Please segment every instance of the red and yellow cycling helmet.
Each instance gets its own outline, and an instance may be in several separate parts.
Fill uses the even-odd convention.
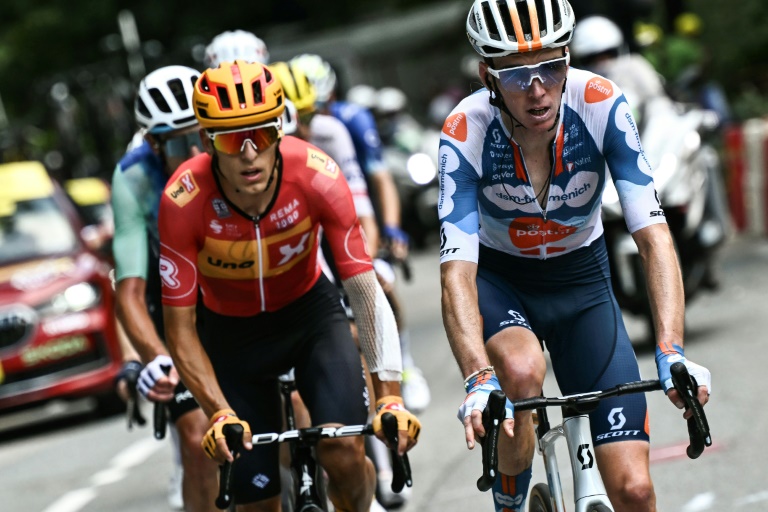
[[[237,60],[233,62],[222,62],[218,67],[205,70],[195,84],[193,95],[193,103],[195,114],[201,127],[210,131],[254,126],[279,121],[284,109],[284,93],[279,79],[263,64]]]

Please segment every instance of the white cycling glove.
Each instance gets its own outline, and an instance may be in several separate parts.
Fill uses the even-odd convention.
[[[473,410],[484,411],[486,407],[491,392],[495,390],[501,390],[500,384],[495,374],[483,373],[472,377],[465,385],[465,389],[468,393],[458,412],[457,417],[462,423],[467,416],[470,416]],[[512,403],[507,398],[505,408],[505,419],[512,419],[514,416],[514,408]]]
[[[684,356],[684,351],[682,347],[673,343],[670,348],[663,350],[658,346],[656,348],[656,363],[660,382],[665,393],[674,387],[673,386],[670,369],[673,363],[678,362],[684,363],[690,375],[695,379],[698,386],[705,386],[710,394],[712,393],[711,374],[707,368],[687,360]]]
[[[155,359],[146,365],[140,373],[137,388],[146,399],[148,394],[160,378],[167,376],[173,366],[173,362],[170,356],[164,355],[157,355]]]

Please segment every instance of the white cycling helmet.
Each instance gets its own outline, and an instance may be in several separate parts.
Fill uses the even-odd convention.
[[[621,31],[617,25],[609,19],[601,16],[590,16],[580,21],[575,28],[572,42],[568,46],[574,57],[582,58],[612,50],[620,50],[625,42]]]
[[[206,67],[213,68],[217,67],[222,62],[227,61],[244,60],[248,62],[265,64],[269,64],[269,54],[266,44],[259,38],[252,33],[242,30],[236,30],[232,31],[226,31],[214,37],[210,44],[206,47],[204,60]]]
[[[483,57],[496,57],[538,50],[544,48],[554,48],[566,46],[570,41],[574,30],[575,18],[573,11],[567,0],[475,0],[469,12],[466,24],[466,29],[469,40],[474,49]]]
[[[282,114],[282,129],[285,135],[290,135],[296,132],[298,128],[298,112],[294,103],[290,100],[286,98],[285,101],[285,108]]]
[[[346,96],[347,101],[363,107],[369,109],[375,108],[377,100],[377,92],[375,88],[369,85],[363,84],[359,84],[350,88]]]
[[[403,91],[394,87],[383,87],[379,92],[376,99],[376,109],[378,113],[385,115],[402,111],[407,106],[407,97]]]
[[[188,127],[198,123],[191,102],[195,83],[201,74],[197,70],[185,66],[173,65],[160,68],[150,73],[140,82],[135,102],[135,115],[137,123],[148,132],[156,134]]]
[[[317,97],[316,101],[319,103],[324,103],[328,102],[334,91],[336,86],[336,75],[330,64],[318,55],[312,54],[302,54],[291,59],[290,64],[298,66],[303,71],[314,87]]]

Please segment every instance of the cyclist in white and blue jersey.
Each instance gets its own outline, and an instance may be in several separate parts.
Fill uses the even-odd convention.
[[[160,299],[160,279],[158,215],[160,198],[170,176],[177,166],[191,156],[199,154],[202,148],[198,123],[191,104],[193,86],[200,72],[185,66],[165,66],[150,72],[139,84],[135,105],[135,116],[141,130],[115,168],[112,180],[112,207],[114,212],[115,230],[113,245],[116,275],[116,313],[131,343],[140,356],[143,364],[137,387],[148,400],[166,404],[170,419],[178,433],[181,459],[183,507],[190,511],[214,511],[218,486],[216,465],[206,457],[200,445],[208,426],[208,419],[179,377],[165,343],[164,324]]]
[[[683,354],[684,297],[681,276],[672,240],[654,188],[652,170],[643,153],[631,109],[617,86],[603,77],[569,67],[568,48],[575,22],[568,0],[518,1],[475,0],[466,23],[471,46],[480,54],[479,76],[486,87],[464,99],[444,122],[439,155],[440,168],[441,270],[443,315],[447,336],[465,381],[467,396],[459,411],[469,449],[484,432],[481,417],[491,390],[502,388],[511,400],[540,395],[547,365],[541,346],[548,350],[560,390],[565,394],[598,390],[640,378],[637,362],[612,290],[600,214],[601,195],[607,178],[615,181],[627,223],[642,256],[657,335],[657,366],[660,380],[672,403],[683,406],[671,384],[670,365],[683,360],[699,384],[698,399],[706,404],[712,386],[709,370],[686,360]],[[597,458],[609,497],[618,510],[655,511],[655,495],[649,472],[649,436],[647,410],[644,394],[606,399],[590,416]],[[500,442],[500,473],[492,490],[496,511],[522,511],[530,482],[535,440],[530,412],[514,413],[510,402]]]

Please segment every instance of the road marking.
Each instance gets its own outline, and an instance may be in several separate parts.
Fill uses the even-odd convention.
[[[43,512],[78,512],[97,497],[96,489],[101,486],[114,483],[125,478],[130,468],[139,465],[145,461],[164,445],[152,437],[148,437],[128,446],[112,458],[107,468],[98,472],[91,477],[89,487],[70,491],[46,508]]]
[[[687,456],[686,450],[689,444],[688,442],[685,442],[667,446],[651,448],[650,453],[650,462],[652,463],[688,457]],[[707,447],[705,453],[709,453],[713,451],[718,450],[722,447],[720,444],[713,443],[710,447]]]
[[[741,507],[744,506],[749,505],[763,501],[768,501],[768,491],[763,491],[754,494],[748,495],[742,498],[735,502],[735,506]]]
[[[715,501],[715,494],[711,492],[696,495],[684,505],[681,512],[698,512],[707,510],[711,508]]]

